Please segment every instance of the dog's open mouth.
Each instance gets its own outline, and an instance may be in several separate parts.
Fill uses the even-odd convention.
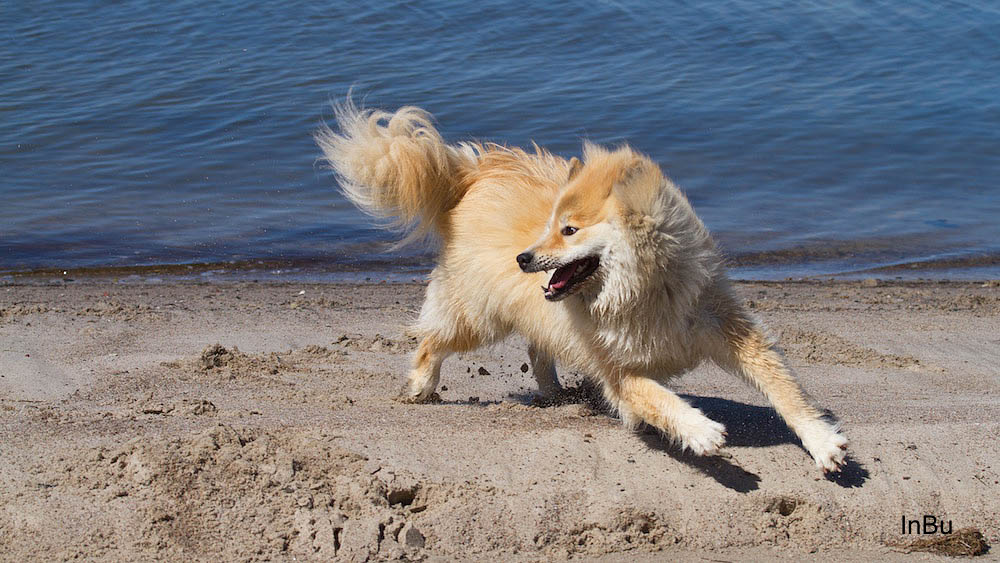
[[[593,256],[574,261],[556,269],[549,281],[548,286],[543,287],[545,298],[550,301],[556,301],[568,296],[575,287],[588,278],[596,271],[599,265],[599,257]]]

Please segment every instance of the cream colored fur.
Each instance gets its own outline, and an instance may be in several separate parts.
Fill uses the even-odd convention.
[[[712,454],[724,444],[724,426],[709,419],[662,384],[709,359],[763,391],[823,471],[838,471],[845,461],[846,440],[808,400],[770,341],[733,295],[714,242],[684,196],[649,158],[626,147],[610,150],[586,143],[581,166],[535,147],[533,152],[496,145],[446,145],[425,111],[407,106],[394,113],[359,109],[349,101],[336,109],[337,132],[325,127],[316,136],[347,197],[366,212],[440,239],[440,261],[430,276],[425,303],[412,331],[422,338],[402,396],[409,401],[427,401],[439,383],[441,364],[448,355],[495,342],[515,332],[527,338],[532,366],[541,393],[559,392],[553,361],[591,376],[602,387],[605,397],[629,428],[643,421],[697,455]],[[599,269],[560,301],[546,301],[542,291],[553,269],[591,255],[600,259]],[[532,259],[521,267],[514,258],[523,253]],[[565,226],[579,229],[566,236]]]

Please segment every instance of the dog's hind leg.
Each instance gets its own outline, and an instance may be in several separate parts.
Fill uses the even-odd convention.
[[[529,344],[528,353],[531,364],[534,377],[538,385],[539,393],[545,397],[553,397],[559,394],[563,390],[559,384],[556,372],[553,358],[540,350],[532,344]]]
[[[729,314],[722,319],[721,327],[723,342],[713,354],[713,360],[722,367],[742,377],[764,394],[789,426],[801,440],[803,445],[824,472],[838,472],[845,462],[847,440],[839,431],[839,427],[827,421],[822,412],[812,405],[792,373],[787,369],[781,356],[774,348],[773,344],[754,321],[742,312],[737,311]]]
[[[422,340],[413,359],[413,366],[408,376],[407,381],[399,399],[405,402],[423,402],[429,399],[436,389],[440,379],[441,366],[444,360],[455,351],[455,347],[435,336],[429,336]]]
[[[632,375],[624,375],[610,382],[605,377],[604,394],[609,401],[618,411],[626,427],[634,428],[640,422],[644,422],[654,427],[673,441],[697,455],[707,455],[715,453],[724,443],[725,430],[724,426],[708,418],[698,409],[690,405],[681,398],[655,381],[644,376]]]
[[[433,276],[427,289],[426,297],[421,309],[418,322],[409,332],[422,338],[413,359],[412,368],[399,398],[403,402],[423,402],[429,399],[434,392],[440,380],[441,365],[446,358],[452,354],[477,348],[481,343],[482,339],[460,313],[449,307],[448,292],[442,283]]]

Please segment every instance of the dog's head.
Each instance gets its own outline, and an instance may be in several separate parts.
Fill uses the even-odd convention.
[[[570,161],[567,180],[558,197],[544,232],[538,241],[515,258],[524,272],[554,271],[544,291],[546,300],[558,301],[572,294],[596,295],[610,275],[643,275],[633,270],[638,266],[636,254],[642,252],[642,246],[657,245],[657,241],[650,239],[663,219],[666,202],[664,192],[671,188],[658,166],[647,157],[625,147],[610,151],[587,143],[584,148],[584,163],[574,158]]]

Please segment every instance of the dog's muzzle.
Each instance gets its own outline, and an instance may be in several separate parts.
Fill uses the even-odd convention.
[[[530,265],[534,258],[534,254],[530,252],[523,252],[516,257],[516,260],[521,270],[527,272]]]

